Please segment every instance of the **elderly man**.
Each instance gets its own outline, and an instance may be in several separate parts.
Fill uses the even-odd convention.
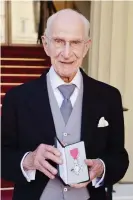
[[[124,175],[128,166],[128,156],[124,146],[124,129],[122,105],[120,94],[118,90],[104,83],[95,80],[87,76],[80,67],[82,66],[82,61],[89,49],[90,41],[88,37],[89,27],[89,22],[84,16],[70,9],[66,9],[60,11],[53,15],[48,19],[45,33],[42,39],[45,52],[50,56],[52,65],[49,71],[43,74],[40,78],[17,87],[8,92],[4,100],[2,112],[2,176],[6,179],[15,181],[14,200],[102,200],[106,200],[105,187],[109,184],[113,184],[119,181]],[[63,163],[61,154],[54,146],[54,139],[56,135],[64,145],[81,141],[85,141],[85,146],[87,158],[85,162],[88,167],[91,181],[83,183],[69,185],[64,185],[57,175],[56,165]]]

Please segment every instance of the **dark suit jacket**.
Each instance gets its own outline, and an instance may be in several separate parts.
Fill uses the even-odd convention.
[[[35,150],[39,144],[44,143],[51,145],[54,145],[55,129],[52,115],[49,102],[46,81],[46,74],[44,73],[41,77],[35,80],[17,87],[9,91],[6,95],[3,103],[2,112],[2,177],[15,182],[14,196],[13,200],[38,200],[49,179],[45,175],[38,171],[37,172],[35,181],[27,182],[22,173],[20,167],[20,163],[23,156],[26,152]],[[105,186],[118,182],[124,175],[128,166],[128,156],[126,151],[124,148],[124,131],[123,114],[121,98],[119,91],[117,89],[106,84],[95,80],[89,77],[82,70],[84,88],[83,97],[82,117],[81,134],[81,138],[85,143],[87,158],[100,158],[105,162],[106,172],[103,186],[96,189],[89,183],[88,188],[91,196],[91,200],[105,200]],[[109,127],[99,128],[97,127],[100,117],[104,117],[109,123]]]

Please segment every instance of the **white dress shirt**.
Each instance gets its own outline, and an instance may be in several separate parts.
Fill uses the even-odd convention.
[[[73,107],[76,101],[79,91],[82,79],[82,75],[79,69],[75,76],[70,83],[67,83],[63,81],[60,77],[55,71],[52,65],[51,67],[47,75],[47,76],[49,75],[50,80],[53,91],[59,107],[61,107],[64,98],[63,97],[63,96],[59,90],[58,87],[63,84],[69,85],[70,84],[75,84],[76,86],[74,91],[70,98],[70,99],[72,106]],[[27,152],[23,157],[20,164],[21,169],[23,174],[29,183],[31,180],[35,180],[35,178],[36,170],[31,170],[25,171],[23,168],[22,164],[24,159],[29,152]],[[92,180],[92,185],[96,187],[95,188],[99,187],[102,183],[104,179],[105,173],[105,165],[103,161],[101,160],[103,162],[104,166],[104,172],[101,178],[96,178]]]
[[[62,94],[61,93],[58,88],[59,86],[64,84],[67,85],[75,84],[76,86],[74,91],[70,98],[70,99],[72,106],[73,107],[76,101],[79,91],[81,83],[82,77],[80,70],[79,69],[72,81],[69,83],[64,82],[57,74],[54,69],[55,68],[51,67],[48,74],[49,74],[51,85],[56,99],[59,107],[61,107],[63,100],[64,99]]]

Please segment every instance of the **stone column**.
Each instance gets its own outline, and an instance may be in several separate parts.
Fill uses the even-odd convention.
[[[133,181],[133,150],[132,146],[133,136],[133,1],[92,1],[91,10],[91,35],[92,43],[91,48],[89,54],[89,63],[88,72],[90,76],[94,78],[114,86],[119,89],[122,95],[123,106],[129,108],[128,112],[124,113],[125,119],[125,133],[126,149],[128,150],[130,159],[130,166],[126,175],[123,180],[129,182]]]
[[[113,1],[112,18],[112,29],[111,46],[111,50],[110,69],[110,84],[115,86],[121,91],[122,97],[124,92],[125,74],[125,60],[126,48],[127,28],[127,16],[128,6],[128,2],[124,1],[115,1],[114,3]]]
[[[129,109],[127,113],[126,111],[124,115],[125,117],[125,122],[126,140],[126,146],[129,154],[130,164],[128,171],[124,179],[124,180],[128,181],[133,182],[133,1],[129,1],[131,2],[128,2],[127,22],[127,26],[125,26],[127,30],[126,41],[125,50],[126,48],[125,55],[125,80],[124,89],[123,102],[126,108],[127,107]]]

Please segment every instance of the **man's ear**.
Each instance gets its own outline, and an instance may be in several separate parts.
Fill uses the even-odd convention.
[[[46,35],[42,35],[44,36],[41,36],[42,42],[44,49],[45,53],[46,51],[47,56],[49,56],[48,47],[48,43]]]
[[[83,58],[84,58],[88,51],[91,45],[91,39],[88,39],[85,44],[84,53],[83,54]]]

